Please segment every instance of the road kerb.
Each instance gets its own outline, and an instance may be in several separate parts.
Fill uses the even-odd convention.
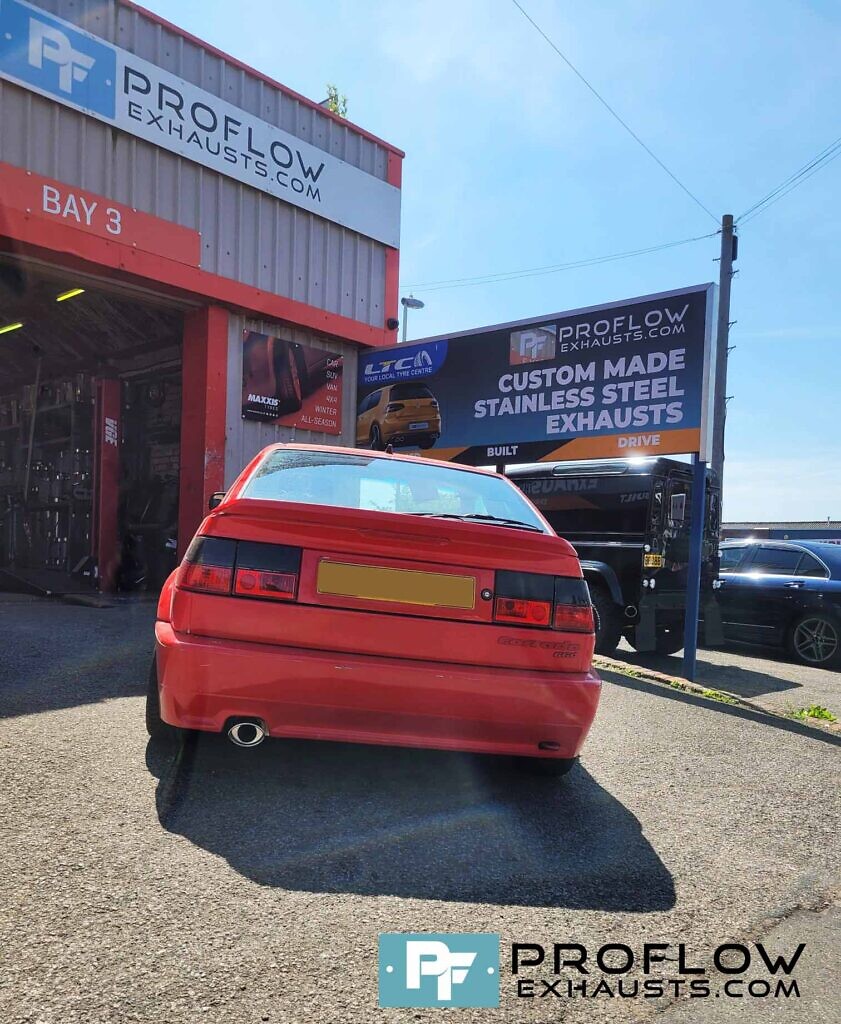
[[[781,714],[731,692],[702,685],[686,679],[628,663],[617,659],[596,655],[593,660],[594,668],[616,673],[645,682],[649,682],[675,690],[688,693],[711,703],[722,703],[734,706],[739,706],[756,713],[788,722],[795,722],[807,728],[815,729],[822,733],[829,732],[836,735],[841,735],[841,721],[833,723],[814,719],[805,720],[786,714]]]

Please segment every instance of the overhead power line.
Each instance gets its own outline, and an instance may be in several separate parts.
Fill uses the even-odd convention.
[[[563,263],[463,278],[432,281],[424,283],[400,285],[402,291],[434,291],[487,284],[502,283],[508,281],[557,273],[572,269],[587,267],[653,253],[714,237],[721,232],[716,231],[703,235],[664,243],[644,248]]]
[[[688,196],[709,216],[718,224],[719,220],[701,201],[671,170],[651,149],[596,89],[534,20],[517,0],[511,0],[522,14],[562,60],[604,107],[645,151],[679,187]]]
[[[841,155],[841,137],[839,137],[777,186],[770,192],[748,208],[736,219],[736,223],[746,223],[754,218],[804,183],[809,178]]]

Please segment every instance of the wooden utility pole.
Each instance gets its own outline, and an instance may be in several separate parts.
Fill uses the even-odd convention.
[[[726,408],[727,368],[729,340],[731,285],[733,274],[733,264],[737,256],[737,242],[734,232],[734,219],[730,213],[722,216],[715,372],[713,398],[712,439],[709,466],[714,471],[723,495],[724,443]],[[698,626],[706,502],[707,464],[696,453],[693,457],[693,476],[690,549],[687,573],[686,609],[684,635],[683,675],[690,680],[695,680]],[[709,601],[705,613],[705,629],[709,636],[711,607]]]
[[[724,443],[726,408],[727,371],[729,336],[731,285],[733,274],[733,264],[737,256],[737,240],[734,234],[733,215],[726,214],[722,216],[716,353],[711,455],[710,464],[717,477],[723,493]]]

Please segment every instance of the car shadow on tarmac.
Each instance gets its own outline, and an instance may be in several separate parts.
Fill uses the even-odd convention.
[[[698,654],[696,682],[727,691],[747,699],[764,695],[784,692],[802,688],[802,684],[794,680],[731,664],[723,665],[704,660],[704,650],[699,650]],[[654,653],[638,653],[621,648],[613,657],[633,665],[654,670],[676,677],[683,676],[683,655],[662,655]],[[772,659],[788,664],[783,654],[762,648],[756,650],[765,659]],[[750,653],[736,647],[724,649],[742,653]]]
[[[146,764],[158,778],[157,811],[163,827],[226,859],[233,869],[261,884],[301,891],[395,896],[437,900],[643,912],[667,910],[676,904],[672,876],[644,836],[639,821],[579,764],[563,780],[523,774],[505,760],[439,752],[331,743],[271,740],[250,751],[236,749],[220,736],[199,734],[178,749],[149,742]]]
[[[664,684],[638,679],[610,670],[600,669],[599,673],[603,681],[642,693],[695,706],[716,713],[720,713],[835,746],[841,746],[841,735],[823,729],[818,725],[786,718],[773,712],[760,711],[747,707],[706,698],[702,696],[672,688]]]

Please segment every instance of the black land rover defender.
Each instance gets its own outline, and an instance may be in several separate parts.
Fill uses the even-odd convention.
[[[542,512],[559,535],[572,542],[580,558],[597,615],[596,651],[610,655],[623,635],[638,652],[674,653],[682,648],[690,533],[692,466],[674,459],[656,458],[539,464],[509,469],[507,474]],[[717,549],[720,520],[720,489],[714,476],[708,472],[700,605],[704,642],[710,646],[721,642],[720,618],[712,587],[717,575]]]

